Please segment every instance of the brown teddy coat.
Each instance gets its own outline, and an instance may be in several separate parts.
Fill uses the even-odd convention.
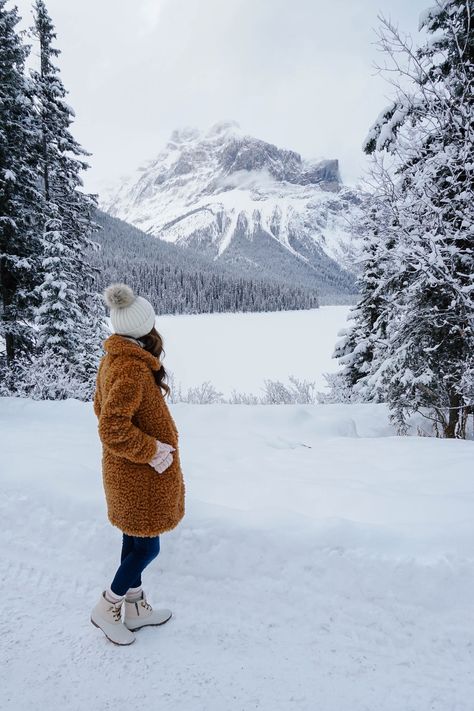
[[[158,359],[139,345],[115,333],[104,342],[106,353],[99,364],[94,401],[94,410],[98,418],[98,431],[103,446],[102,469],[108,516],[110,522],[128,535],[139,536],[156,536],[175,527],[184,516],[184,483],[180,465],[177,428],[166,403],[160,387],[155,382],[153,372],[161,367]],[[175,446],[172,463],[161,475],[148,464],[156,452],[156,440]]]

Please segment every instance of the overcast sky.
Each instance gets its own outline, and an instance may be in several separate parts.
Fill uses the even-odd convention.
[[[425,0],[45,0],[57,29],[62,77],[77,117],[73,134],[92,155],[91,168],[85,176],[86,188],[95,191],[115,181],[158,153],[173,129],[189,125],[204,129],[221,119],[236,119],[246,132],[302,153],[303,157],[339,158],[343,180],[354,183],[365,166],[360,146],[371,124],[386,103],[391,89],[375,73],[372,64],[378,53],[374,43],[378,12],[391,16],[404,29],[416,34],[419,12],[431,3]],[[22,0],[15,2],[25,20],[30,17],[30,1]]]

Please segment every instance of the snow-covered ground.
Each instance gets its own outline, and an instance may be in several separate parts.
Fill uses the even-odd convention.
[[[120,532],[106,521],[95,418],[90,404],[2,399],[0,403],[1,490],[3,611],[0,628],[1,711],[64,710],[128,711],[132,708],[193,711],[472,711],[474,694],[474,483],[473,468],[474,442],[394,437],[384,405],[255,406],[172,404],[180,435],[183,469],[187,485],[187,514],[180,527],[162,537],[162,551],[143,576],[152,603],[172,607],[175,616],[167,626],[140,630],[135,645],[118,649],[89,623],[90,610],[115,571],[120,551]],[[163,327],[171,360],[173,328]],[[287,356],[299,357],[298,349],[287,339]],[[221,316],[215,316],[215,341],[223,329]],[[188,344],[189,359],[199,349]]]
[[[338,330],[345,325],[349,306],[325,306],[318,309],[261,313],[226,313],[193,315],[159,316],[156,325],[164,340],[166,355],[163,362],[185,389],[209,381],[227,397],[234,390],[261,395],[264,379],[278,380],[287,383],[289,374],[316,383],[317,388],[323,390],[325,386],[324,373],[337,370],[337,363],[332,358]]]

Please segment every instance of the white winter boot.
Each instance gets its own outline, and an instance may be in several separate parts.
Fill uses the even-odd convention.
[[[172,616],[172,611],[165,609],[157,610],[153,610],[152,606],[147,602],[145,594],[142,592],[142,598],[134,602],[125,601],[125,616],[124,623],[129,630],[136,630],[145,626],[157,626],[166,623]]]
[[[135,635],[122,623],[121,615],[123,600],[118,603],[109,602],[105,597],[105,590],[91,613],[91,623],[102,630],[107,638],[112,642],[118,645],[131,645],[135,640]]]

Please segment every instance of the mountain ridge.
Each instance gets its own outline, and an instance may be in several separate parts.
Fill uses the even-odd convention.
[[[245,272],[251,265],[290,283],[301,283],[322,293],[355,293],[354,278],[343,259],[353,241],[349,217],[361,207],[362,197],[357,191],[342,184],[337,159],[306,160],[298,153],[245,134],[234,122],[220,122],[205,133],[192,128],[176,130],[158,156],[143,165],[117,188],[102,197],[101,206],[107,212],[162,240],[194,248],[212,258],[235,263]]]

